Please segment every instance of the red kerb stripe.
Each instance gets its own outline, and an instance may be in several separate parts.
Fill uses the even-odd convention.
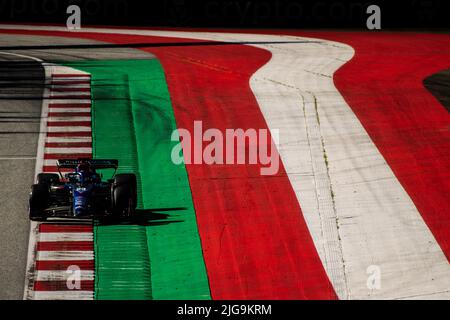
[[[51,232],[53,233],[57,232],[66,233],[74,232],[78,233],[83,232],[93,232],[93,228],[92,225],[72,225],[52,224],[40,224],[39,227],[39,232],[43,233],[47,232]]]
[[[90,112],[49,112],[48,115],[48,117],[79,117],[81,116],[88,117],[92,116]]]
[[[44,159],[71,159],[86,158],[90,158],[92,155],[92,153],[79,153],[75,154],[44,154]]]
[[[72,127],[76,126],[85,127],[91,127],[91,121],[48,121],[47,124],[47,126],[52,127]]]
[[[72,132],[49,132],[47,133],[47,137],[91,137],[91,132],[79,131],[74,131]]]
[[[58,171],[58,169],[56,165],[54,166],[44,166],[42,171],[46,173],[57,173]],[[60,169],[59,171],[63,173],[71,172],[74,170],[70,169]]]
[[[54,92],[90,92],[90,88],[86,88],[72,87],[59,87],[55,88],[51,88],[51,91]]]
[[[76,291],[76,289],[69,289],[66,281],[35,281],[34,284],[34,290],[37,291]],[[80,291],[93,291],[94,287],[94,281],[92,280],[81,280],[80,283]]]
[[[57,260],[53,261],[50,260],[46,261],[36,261],[35,269],[38,270],[67,270],[69,267],[74,265],[79,267],[82,270],[94,270],[95,266],[94,260],[65,260],[61,261]]]
[[[93,241],[57,241],[55,242],[38,242],[37,245],[37,250],[40,251],[93,251]]]
[[[89,142],[66,142],[62,143],[58,142],[47,142],[46,144],[45,142],[45,147],[52,148],[80,148],[91,147],[93,143]]]
[[[59,80],[53,79],[50,83],[50,85],[84,85],[88,85],[90,84],[90,80],[73,80],[57,79]]]
[[[90,74],[52,74],[52,78],[90,78]]]
[[[91,108],[91,104],[89,103],[51,103],[47,106],[50,108],[87,108]]]
[[[77,99],[81,100],[86,99],[90,99],[90,95],[63,95],[59,96],[52,96],[47,98],[47,99],[56,100],[75,99]]]

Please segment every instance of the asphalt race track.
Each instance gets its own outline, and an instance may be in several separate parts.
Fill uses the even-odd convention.
[[[403,33],[245,31],[145,30],[90,28],[68,33],[63,27],[0,25],[1,89],[1,172],[11,183],[0,186],[1,214],[6,224],[1,223],[2,250],[0,298],[62,299],[450,299],[450,255],[450,117],[448,109],[450,54],[450,39],[447,34]],[[27,192],[36,168],[54,172],[54,162],[60,155],[71,157],[88,156],[119,159],[122,172],[134,172],[138,177],[139,217],[116,224],[64,225],[28,223],[26,215]],[[169,156],[175,142],[169,139],[176,128],[194,132],[194,122],[201,120],[204,129],[268,129],[269,139],[257,145],[268,147],[278,131],[279,170],[274,175],[260,175],[268,164],[173,163]],[[65,269],[75,263],[81,266],[81,290],[67,289]],[[185,156],[195,150],[182,146]]]
[[[0,299],[20,299],[23,295],[23,290],[27,252],[29,229],[29,222],[27,218],[27,191],[34,178],[34,169],[40,120],[41,97],[44,83],[43,68],[39,62],[18,56],[6,54],[0,54],[1,81],[0,96],[1,100],[0,113],[0,159],[1,163],[0,173],[4,180],[0,188],[0,213],[3,220],[0,226],[1,242],[1,252],[0,271],[3,276],[0,279]]]

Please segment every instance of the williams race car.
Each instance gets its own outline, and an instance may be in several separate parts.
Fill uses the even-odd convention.
[[[125,217],[130,216],[134,213],[137,201],[136,178],[135,174],[116,174],[118,166],[118,160],[82,159],[62,159],[57,161],[58,173],[40,173],[37,177],[37,184],[32,185],[29,201],[29,216],[32,221],[44,221],[48,219],[91,219],[95,217]],[[112,178],[102,182],[102,174],[97,173],[97,169],[115,169]],[[69,168],[75,170],[63,175],[60,170],[64,168]]]

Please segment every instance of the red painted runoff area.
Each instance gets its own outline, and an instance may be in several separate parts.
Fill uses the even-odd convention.
[[[450,66],[450,36],[442,34],[392,33],[301,33],[301,35],[323,38],[349,44],[356,52],[354,58],[335,73],[334,78],[336,86],[360,121],[398,179],[409,195],[449,261],[450,259],[450,115],[446,108],[423,86],[423,79]]]

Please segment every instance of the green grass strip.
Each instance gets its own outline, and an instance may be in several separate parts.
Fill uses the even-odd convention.
[[[97,158],[114,158],[119,160],[120,172],[134,172],[138,179],[138,208],[144,209],[142,221],[117,225],[95,225],[94,230],[96,265],[95,299],[210,299],[209,287],[186,168],[182,165],[174,165],[170,157],[174,142],[170,141],[171,132],[177,128],[166,83],[164,73],[159,61],[153,60],[108,60],[71,62],[64,65],[91,73],[92,79],[93,155]]]

